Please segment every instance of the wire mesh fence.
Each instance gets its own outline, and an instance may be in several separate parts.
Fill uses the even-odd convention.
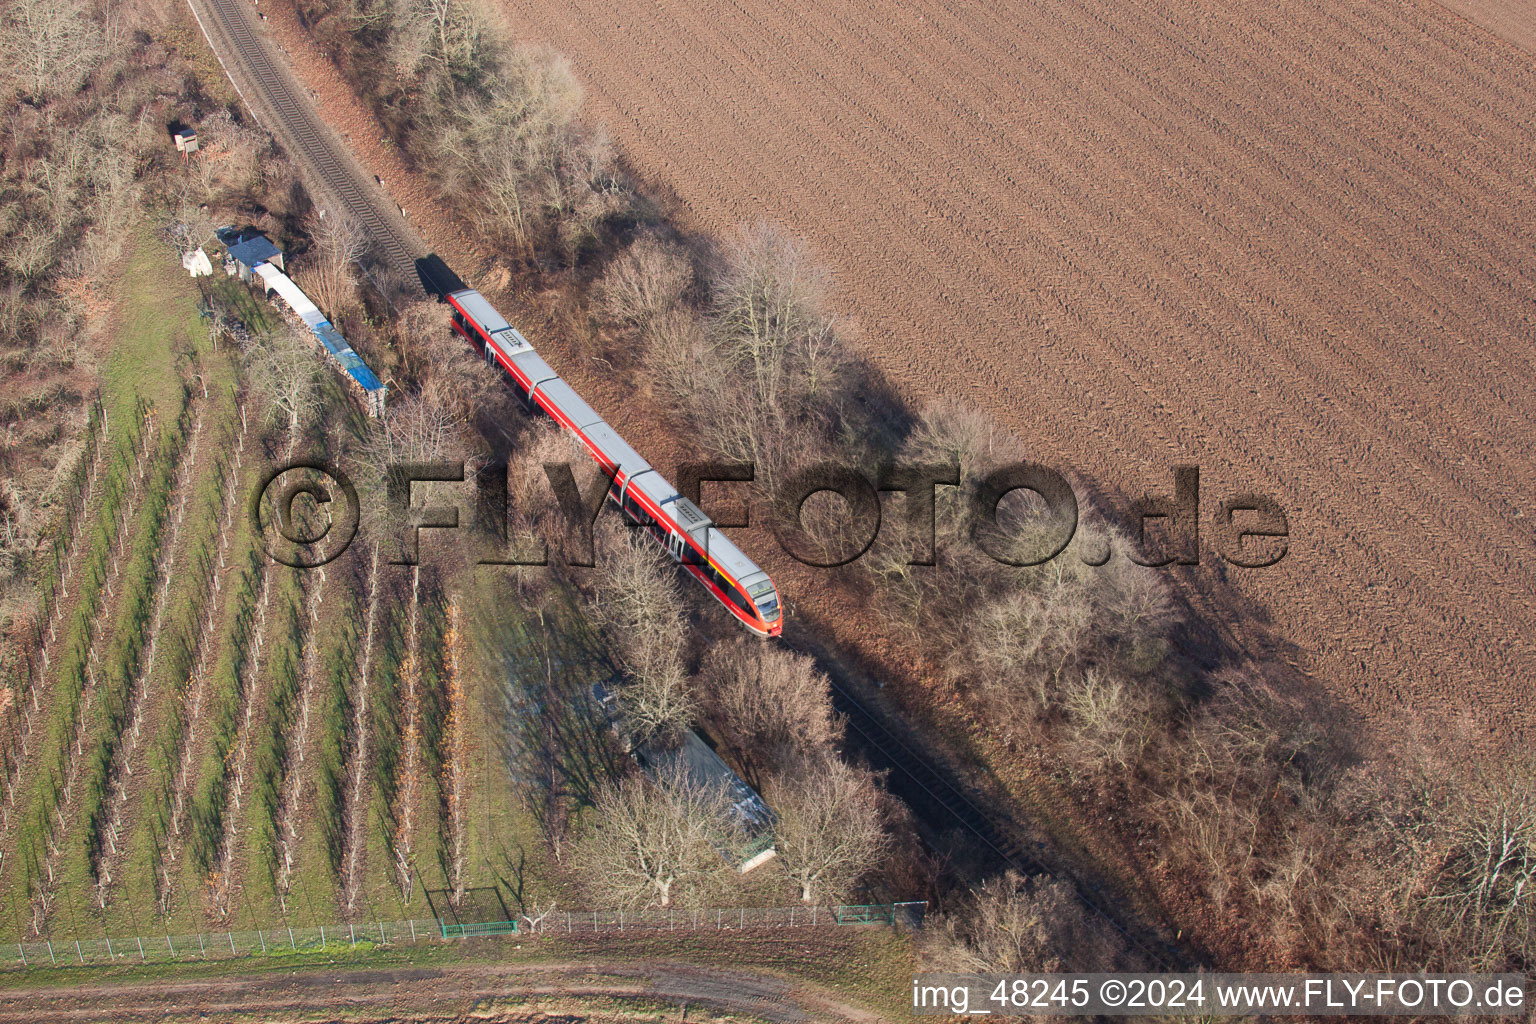
[[[488,936],[589,935],[630,931],[733,931],[873,925],[920,927],[926,902],[867,905],[688,909],[549,911],[508,921],[465,923],[432,918],[388,922],[374,921],[305,928],[282,925],[267,929],[91,938],[45,939],[0,945],[0,969],[97,966],[117,964],[246,958],[453,942],[463,938]]]

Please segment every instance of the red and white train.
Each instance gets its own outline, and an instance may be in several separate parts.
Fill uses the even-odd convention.
[[[693,502],[679,494],[663,476],[627,444],[535,351],[529,342],[474,289],[461,289],[442,296],[454,308],[453,327],[505,371],[514,391],[528,408],[541,410],[578,439],[611,480],[609,496],[633,522],[638,523],[743,624],[759,635],[778,636],[783,630],[783,614],[779,595],[769,576],[729,540]]]

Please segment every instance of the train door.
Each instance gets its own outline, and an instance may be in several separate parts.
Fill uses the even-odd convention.
[[[683,562],[684,552],[687,543],[684,538],[680,533],[674,532],[669,532],[667,546],[669,552],[674,559],[679,562]]]

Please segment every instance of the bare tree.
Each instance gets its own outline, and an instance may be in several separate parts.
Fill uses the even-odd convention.
[[[562,198],[572,171],[570,158],[579,138],[574,119],[582,93],[567,61],[524,48],[512,51],[495,74],[478,92],[458,98],[435,135],[438,177],[445,195],[452,196],[474,195],[478,217],[493,242],[510,247],[529,260],[534,258],[534,241],[547,216],[568,200]]]
[[[463,0],[408,0],[396,8],[395,31],[391,41],[390,56],[397,75],[407,79],[427,78],[431,85],[442,87],[454,82],[472,79],[486,70],[497,44],[479,6]]]
[[[682,661],[686,626],[681,610],[682,602],[675,570],[660,548],[639,530],[610,526],[605,531],[595,584],[595,611],[631,681],[617,694],[629,726],[643,738],[659,734],[665,736],[687,726],[697,711],[697,702]]]
[[[598,300],[610,320],[644,331],[658,318],[677,309],[693,278],[692,269],[684,253],[674,246],[650,234],[645,234],[635,241],[607,268],[600,283]]]
[[[794,772],[804,763],[816,763],[841,738],[841,723],[832,710],[828,681],[809,657],[777,647],[738,641],[712,646],[706,653],[702,674],[707,697],[706,718],[712,733],[730,752],[753,781],[765,775]]]
[[[16,0],[6,6],[0,25],[0,53],[4,66],[19,82],[28,95],[40,100],[73,92],[93,69],[104,53],[99,26],[85,5],[77,0]]]
[[[793,774],[777,776],[767,790],[776,818],[774,829],[775,849],[787,875],[799,887],[802,901],[840,902],[849,896],[860,878],[881,864],[892,845],[881,818],[881,797],[870,775],[829,755]]]
[[[319,409],[317,378],[320,365],[313,341],[297,327],[286,323],[275,331],[255,339],[246,354],[250,369],[249,377],[253,391],[272,416],[283,424],[287,438],[287,448],[290,455],[298,439],[300,429]]]
[[[367,238],[362,229],[348,215],[332,209],[326,216],[315,216],[310,219],[308,229],[313,243],[312,254],[300,277],[301,283],[328,317],[335,319],[358,301],[356,272],[358,264],[367,251]]]
[[[772,491],[793,435],[821,429],[843,380],[846,357],[835,335],[833,318],[826,312],[827,273],[812,260],[803,245],[775,226],[762,224],[741,232],[728,248],[714,283],[714,312],[709,324],[709,358],[721,364],[720,376],[733,385],[724,394],[695,396],[696,408],[706,427],[706,442],[722,457],[753,462],[763,486]]]
[[[662,771],[654,781],[637,774],[616,783],[604,783],[589,814],[590,826],[577,843],[575,857],[590,889],[625,907],[696,905],[707,895],[711,884],[727,868],[719,850],[736,848],[740,841],[739,827],[722,790],[695,784],[680,766]]]

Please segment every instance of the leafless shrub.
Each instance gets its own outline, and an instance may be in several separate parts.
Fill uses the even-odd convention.
[[[443,329],[442,306],[428,300],[418,300],[402,308],[394,322],[395,343],[401,355],[404,374],[418,385],[423,401],[447,411],[457,422],[468,423],[501,390],[502,384],[496,371],[479,358],[457,335]]]
[[[1072,727],[1072,740],[1064,751],[1065,756],[1073,759],[1084,775],[1093,776],[1109,771],[1127,772],[1134,768],[1141,754],[1150,745],[1155,724],[1149,699],[1136,687],[1107,670],[1091,666],[1071,677],[1063,688],[1061,704]]]
[[[84,3],[74,0],[17,0],[7,6],[0,22],[0,57],[8,74],[32,99],[41,100],[71,93],[80,86],[105,53],[100,27]]]
[[[447,197],[474,196],[476,219],[492,240],[532,261],[536,258],[535,246],[551,220],[581,205],[583,194],[592,191],[592,155],[573,120],[582,95],[568,62],[525,47],[509,51],[478,90],[457,98],[433,132],[434,159],[442,191]]]
[[[793,772],[822,760],[841,737],[842,722],[833,713],[827,680],[809,657],[777,647],[739,641],[712,646],[706,653],[702,673],[706,719],[711,733],[753,780],[769,774]]]
[[[647,323],[643,332],[649,389],[667,406],[691,418],[699,417],[693,402],[720,392],[726,386],[729,376],[726,366],[712,358],[702,319],[693,311],[675,310],[655,315]]]
[[[606,270],[598,289],[597,301],[609,320],[644,332],[659,318],[676,311],[693,280],[693,271],[685,254],[676,247],[649,233],[634,241]]]
[[[1517,760],[1496,762],[1459,779],[1460,784],[1446,791],[1437,817],[1438,849],[1442,851],[1431,885],[1421,899],[1425,922],[1432,928],[1439,954],[1449,963],[1471,970],[1505,970],[1536,963],[1536,761],[1527,756]]]
[[[1068,882],[1057,878],[1025,877],[1012,871],[981,884],[956,912],[942,916],[924,932],[924,954],[933,969],[983,973],[1045,973],[1072,970],[1113,970],[1123,962],[1123,944],[1102,920],[1090,915]]]
[[[358,302],[356,268],[367,249],[366,235],[354,221],[343,213],[334,210],[324,217],[311,217],[308,227],[313,245],[304,266],[296,275],[300,283],[329,317],[335,320]]]

